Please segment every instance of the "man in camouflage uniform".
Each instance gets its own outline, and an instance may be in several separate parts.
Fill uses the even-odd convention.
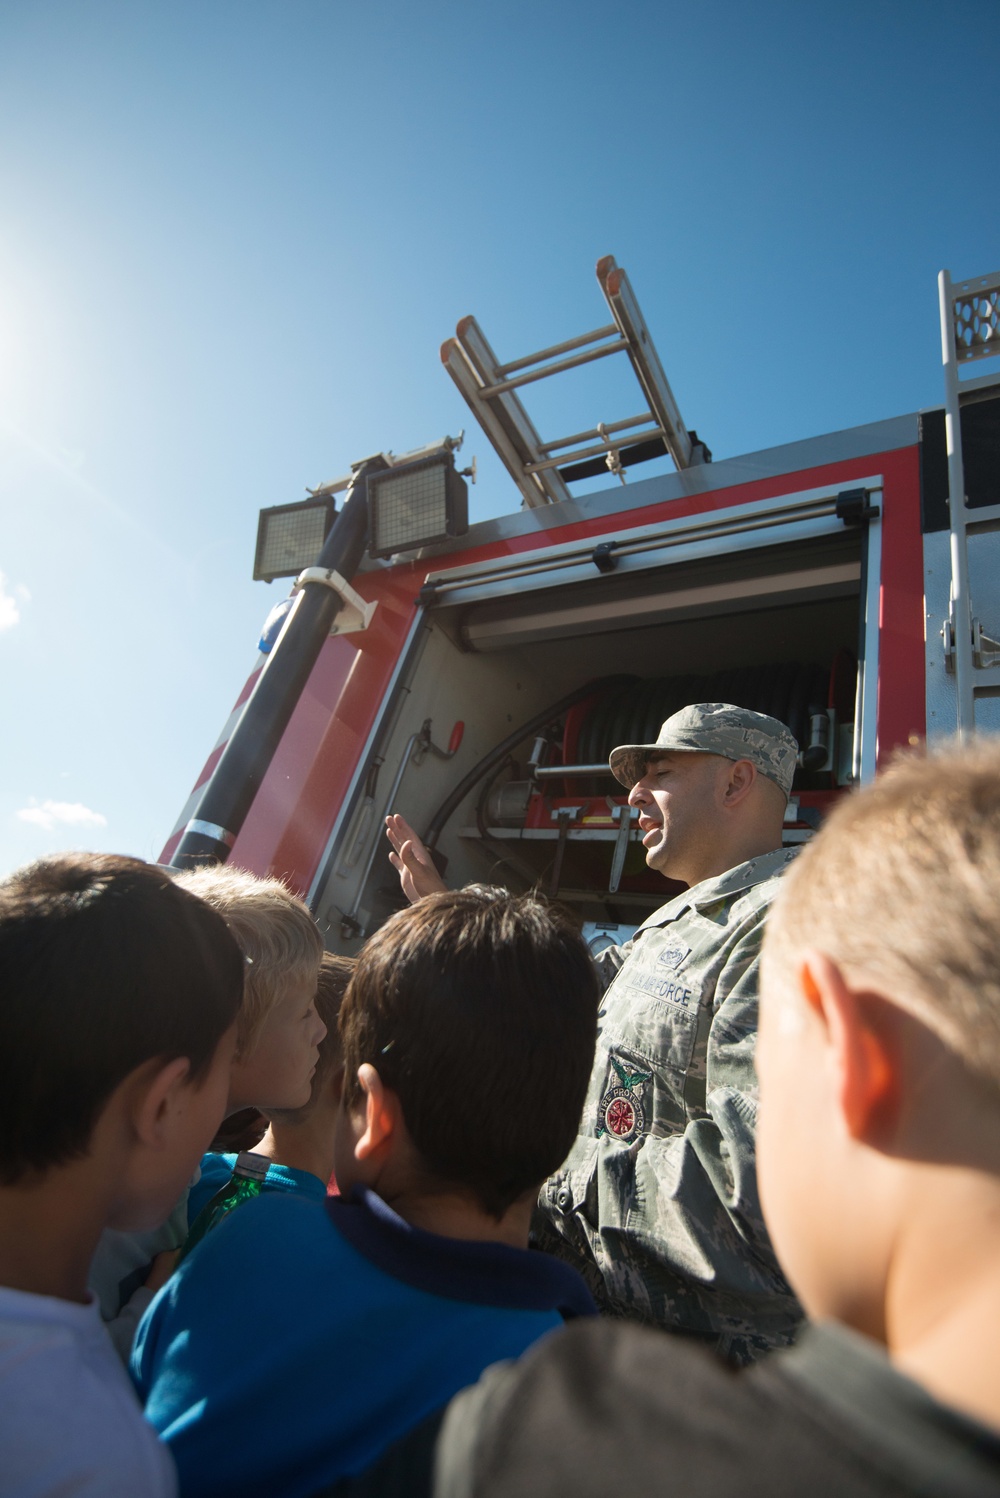
[[[595,1066],[579,1137],[565,1165],[542,1189],[536,1221],[537,1244],[569,1260],[585,1277],[606,1312],[710,1338],[738,1362],[792,1340],[801,1312],[777,1265],[763,1222],[757,1195],[754,1143],[757,1087],[754,1065],[760,952],[764,917],[790,855],[781,848],[783,815],[796,763],[796,741],[778,720],[723,703],[691,705],[664,722],[656,744],[620,746],[610,756],[611,770],[630,791],[649,867],[690,886],[645,920],[631,942],[598,955],[606,980]]]
[[[663,723],[656,744],[619,746],[609,764],[637,810],[648,866],[689,886],[648,918],[628,944],[605,951],[596,958],[606,983],[593,1076],[577,1142],[564,1166],[542,1189],[534,1230],[536,1243],[579,1269],[603,1311],[713,1340],[737,1362],[792,1340],[802,1314],[778,1266],[760,1213],[754,1158],[757,1085],[753,1059],[757,1025],[758,973],[764,916],[790,855],[781,848],[783,818],[797,758],[797,743],[777,719],[725,704],[691,705]],[[429,857],[402,817],[387,818],[392,861],[411,900],[444,886]]]

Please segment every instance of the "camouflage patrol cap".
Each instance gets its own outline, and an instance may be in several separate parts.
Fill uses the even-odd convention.
[[[798,746],[789,729],[776,718],[726,703],[702,703],[689,706],[675,713],[662,724],[657,741],[652,744],[618,746],[612,750],[609,759],[610,769],[619,781],[630,789],[643,776],[648,759],[661,752],[690,751],[714,754],[733,761],[747,759],[764,775],[778,785],[787,797],[790,792],[797,761]]]

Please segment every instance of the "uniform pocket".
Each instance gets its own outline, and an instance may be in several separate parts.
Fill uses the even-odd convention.
[[[656,964],[655,957],[641,960],[633,953],[633,959],[623,969],[605,996],[602,1040],[608,1047],[634,1051],[637,1057],[657,1070],[667,1068],[683,1074],[690,1064],[699,1027],[700,991],[683,972],[675,972]]]

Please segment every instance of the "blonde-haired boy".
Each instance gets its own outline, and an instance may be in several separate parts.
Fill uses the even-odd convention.
[[[231,1078],[229,1113],[251,1106],[264,1110],[297,1108],[309,1102],[311,1080],[325,1028],[314,1007],[323,942],[308,906],[278,878],[262,878],[230,865],[219,865],[183,872],[175,882],[203,900],[223,917],[247,961],[243,1004],[239,1016],[237,1050]]]
[[[277,878],[260,878],[243,869],[227,865],[206,867],[176,875],[172,884],[199,898],[222,917],[245,959],[244,994],[237,1021],[237,1046],[230,1074],[227,1115],[245,1108],[297,1108],[308,1102],[325,1026],[316,1011],[315,998],[323,942],[307,905]],[[206,1187],[189,1202],[187,1192],[163,1225],[150,1233],[135,1235],[105,1232],[95,1256],[89,1281],[120,1355],[127,1360],[138,1321],[171,1270],[196,1214],[219,1185],[218,1173],[206,1168]],[[221,1157],[206,1155],[202,1166],[211,1167]]]
[[[253,1163],[257,1166],[262,1191],[286,1191],[323,1200],[335,1169],[334,1135],[340,1095],[339,1072],[343,1060],[336,1025],[341,1002],[356,960],[325,951],[321,960],[315,1004],[327,1032],[319,1046],[319,1059],[314,1071],[308,1104],[296,1109],[272,1108],[261,1114],[251,1112],[250,1117],[259,1121],[259,1131],[254,1138],[249,1120],[243,1128],[253,1141],[242,1144],[238,1151],[231,1145],[213,1145],[213,1152],[203,1156],[200,1181],[191,1189],[188,1207],[193,1241],[196,1233],[208,1228],[208,1219],[198,1222],[202,1211],[209,1208],[215,1194],[229,1182],[243,1150],[261,1158]]]

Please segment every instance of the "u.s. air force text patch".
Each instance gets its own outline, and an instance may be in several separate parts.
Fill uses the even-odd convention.
[[[598,1105],[597,1134],[599,1138],[604,1132],[615,1138],[625,1140],[631,1139],[644,1132],[645,1116],[639,1089],[651,1078],[651,1072],[631,1071],[611,1055],[610,1059],[620,1084],[609,1088],[601,1098]]]

